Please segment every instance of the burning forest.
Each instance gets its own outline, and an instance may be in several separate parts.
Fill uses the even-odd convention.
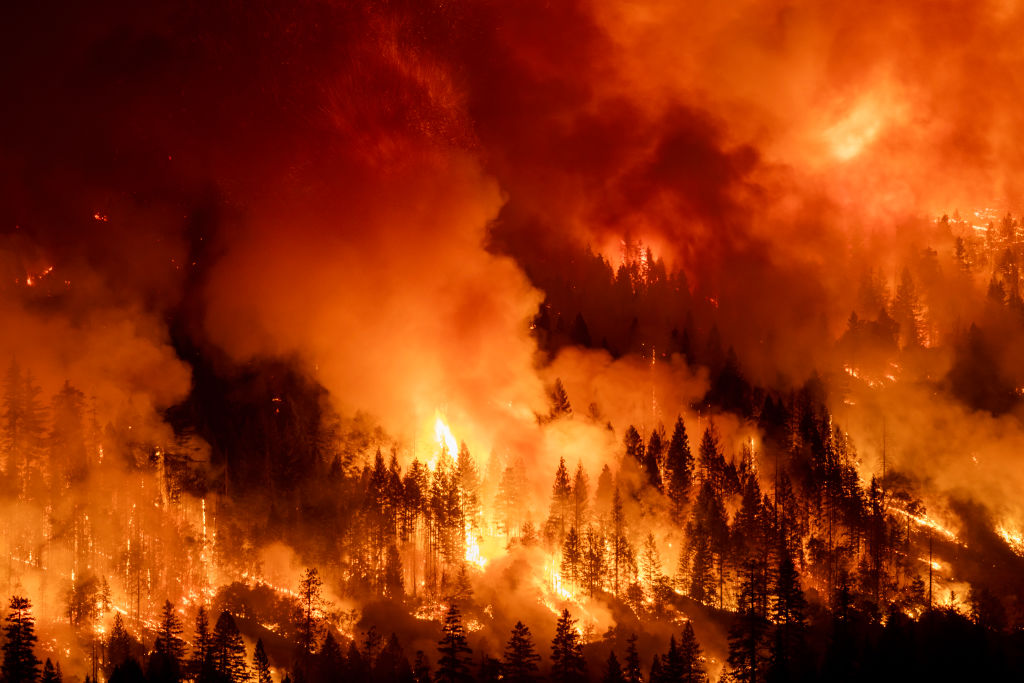
[[[9,11],[2,44],[7,101],[0,114],[0,583],[3,589],[2,683],[275,683],[479,681],[625,682],[1018,679],[1024,671],[1024,157],[1023,6],[1013,0],[835,4],[765,0],[727,4],[560,0],[416,2],[112,1],[23,4]]]

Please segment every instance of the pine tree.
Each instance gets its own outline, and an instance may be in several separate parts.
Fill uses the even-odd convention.
[[[602,683],[626,683],[626,679],[614,651],[610,651],[604,674],[602,678]]]
[[[612,586],[615,596],[619,597],[620,582],[624,580],[628,573],[628,569],[634,566],[634,559],[633,550],[626,536],[626,530],[625,515],[621,498],[618,487],[616,485],[613,495],[611,514],[611,546],[612,544],[610,563],[613,576]]]
[[[625,678],[628,683],[643,683],[643,679],[641,669],[639,655],[636,645],[637,637],[634,632],[627,641],[627,649],[624,673]]]
[[[212,641],[205,607],[200,606],[197,612],[193,640],[193,649],[188,668],[193,679],[200,681],[209,680],[210,666],[210,657]]]
[[[582,548],[582,560],[581,575],[583,586],[591,598],[595,592],[602,589],[607,565],[605,555],[605,545],[603,537],[594,527],[588,527],[583,537]]]
[[[551,679],[556,683],[578,683],[586,679],[586,665],[582,652],[582,643],[575,627],[576,621],[572,619],[567,609],[563,611],[556,625],[556,633],[552,642],[551,669]]]
[[[753,561],[746,561],[743,567],[743,576],[740,589],[738,613],[732,626],[729,631],[729,653],[728,658],[729,672],[733,679],[742,683],[754,683],[764,679],[764,643],[767,630],[767,624],[757,608],[757,567]]]
[[[626,462],[642,468],[644,464],[645,449],[642,438],[634,426],[630,425],[625,433],[624,440]]]
[[[165,601],[160,624],[154,644],[154,648],[149,657],[147,668],[147,677],[151,683],[176,683],[182,679],[183,660],[185,656],[185,643],[180,637],[182,630],[180,622],[175,614],[173,606],[169,601]]]
[[[423,651],[421,650],[416,652],[413,665],[413,680],[417,683],[432,683],[431,668],[430,662]]]
[[[253,661],[253,670],[255,675],[256,683],[272,683],[269,661],[261,638],[258,639],[254,650]]]
[[[454,602],[449,607],[442,626],[442,637],[438,645],[439,658],[437,675],[435,680],[439,683],[464,683],[472,680],[469,667],[473,651],[468,646],[460,614]]]
[[[9,602],[9,612],[5,619],[4,633],[5,637],[2,649],[4,657],[0,672],[0,682],[5,683],[34,683],[39,675],[40,662],[34,651],[37,640],[34,628],[34,619],[31,614],[31,605],[29,599],[14,595]]]
[[[681,679],[683,665],[680,652],[673,634],[670,639],[668,652],[662,657],[661,664],[661,673],[664,681],[677,681]],[[650,678],[653,682],[654,677]]]
[[[573,411],[568,396],[561,379],[557,378],[550,392],[551,409],[549,419],[556,419],[564,416],[571,417]]]
[[[165,601],[158,633],[154,643],[154,650],[164,656],[173,664],[175,668],[180,670],[181,664],[185,654],[185,644],[180,636],[183,631],[180,621],[175,613],[173,604],[169,601]]]
[[[571,500],[573,512],[573,525],[577,530],[582,529],[587,520],[588,516],[589,482],[581,462],[579,460],[573,481],[571,495]]]
[[[312,653],[319,634],[321,624],[319,615],[324,606],[324,600],[322,596],[322,587],[323,583],[316,568],[307,568],[299,584],[299,595],[300,611],[297,627],[300,645],[307,654]]]
[[[693,482],[693,472],[694,466],[684,422],[682,417],[678,417],[675,425],[666,456],[667,492],[670,499],[673,519],[678,525],[683,523],[685,512]]]
[[[506,646],[503,661],[504,678],[514,683],[531,683],[538,680],[538,664],[541,658],[535,651],[530,630],[521,622],[517,621],[512,630],[510,638]]]
[[[230,683],[241,683],[247,680],[246,652],[243,640],[232,615],[225,609],[220,615],[215,626],[211,646],[210,656],[213,670],[221,679]]]
[[[653,533],[649,532],[647,537],[644,542],[640,557],[640,571],[641,579],[644,583],[644,588],[653,595],[661,581],[662,575],[662,568],[656,542]]]
[[[800,586],[799,577],[791,557],[783,550],[773,590],[774,596],[771,613],[775,626],[770,655],[769,679],[773,681],[791,681],[798,673],[799,664],[802,660],[806,645],[806,628],[805,615],[807,604]]]
[[[44,665],[41,679],[41,683],[57,683],[58,680],[56,671],[50,658],[47,658]]]
[[[116,613],[114,619],[108,639],[107,648],[107,657],[108,667],[111,671],[123,664],[131,658],[133,639],[126,629],[120,613]]]
[[[709,539],[703,534],[698,534],[692,540],[694,548],[692,564],[690,570],[690,582],[688,594],[693,599],[701,604],[708,605],[713,604],[715,595],[713,571],[713,556],[710,548]]]
[[[685,625],[679,648],[680,666],[678,683],[705,683],[707,679],[707,674],[701,662],[702,652],[694,632],[691,622],[687,621]]]
[[[564,458],[560,458],[559,464],[556,470],[552,493],[549,516],[545,528],[545,535],[552,544],[560,545],[564,538],[567,524],[572,506],[572,489]]]
[[[563,583],[567,582],[575,591],[580,583],[581,566],[583,562],[583,550],[580,538],[574,525],[566,535],[562,548],[562,556],[560,568]]]
[[[663,442],[660,431],[656,429],[652,433],[650,437],[644,458],[644,469],[647,476],[648,484],[653,488],[659,491],[662,491],[661,458],[663,447]]]

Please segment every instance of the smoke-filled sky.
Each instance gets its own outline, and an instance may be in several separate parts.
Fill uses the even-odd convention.
[[[1022,170],[1024,8],[1018,2],[686,3],[527,0],[520,2],[180,2],[21,3],[8,18],[1,46],[6,102],[0,113],[0,205],[7,279],[39,278],[62,296],[4,310],[8,330],[57,315],[54,344],[26,342],[61,368],[81,367],[84,378],[124,374],[144,404],[163,409],[187,392],[186,368],[172,356],[166,320],[181,320],[198,348],[240,361],[271,354],[297,357],[345,410],[367,409],[395,430],[408,430],[440,410],[482,425],[496,438],[544,410],[544,385],[527,325],[544,296],[524,274],[538,264],[555,264],[566,245],[590,245],[617,263],[620,238],[628,232],[685,273],[694,290],[719,302],[723,335],[760,377],[810,371],[816,345],[835,336],[852,307],[853,283],[866,264],[893,270],[922,240],[935,212],[1014,203]],[[114,367],[92,361],[98,350],[127,348]]]

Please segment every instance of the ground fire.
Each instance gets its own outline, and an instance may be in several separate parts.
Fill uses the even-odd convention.
[[[5,20],[0,196],[0,683],[259,683],[527,681],[632,683],[1019,679],[1024,671],[1024,210],[1023,5],[1004,0],[969,3],[663,3],[638,0],[303,1],[104,0],[98,3],[22,3]]]

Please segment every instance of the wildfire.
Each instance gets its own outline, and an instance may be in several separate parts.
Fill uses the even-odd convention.
[[[955,533],[940,524],[935,520],[926,515],[914,515],[898,507],[890,506],[889,510],[904,516],[915,523],[919,526],[927,528],[938,533],[947,539],[960,545],[966,547],[958,538]]]
[[[458,464],[459,460],[459,443],[452,432],[452,430],[444,421],[439,412],[434,420],[434,436],[437,440],[437,444],[442,451],[446,451]]]
[[[1024,558],[1024,534],[1015,528],[1011,528],[1002,522],[996,529],[997,534],[1002,538],[1015,554]]]
[[[482,569],[486,565],[487,559],[482,556],[477,537],[473,532],[471,523],[467,520],[465,526],[465,539],[466,545],[465,558],[466,562],[473,564]]]

